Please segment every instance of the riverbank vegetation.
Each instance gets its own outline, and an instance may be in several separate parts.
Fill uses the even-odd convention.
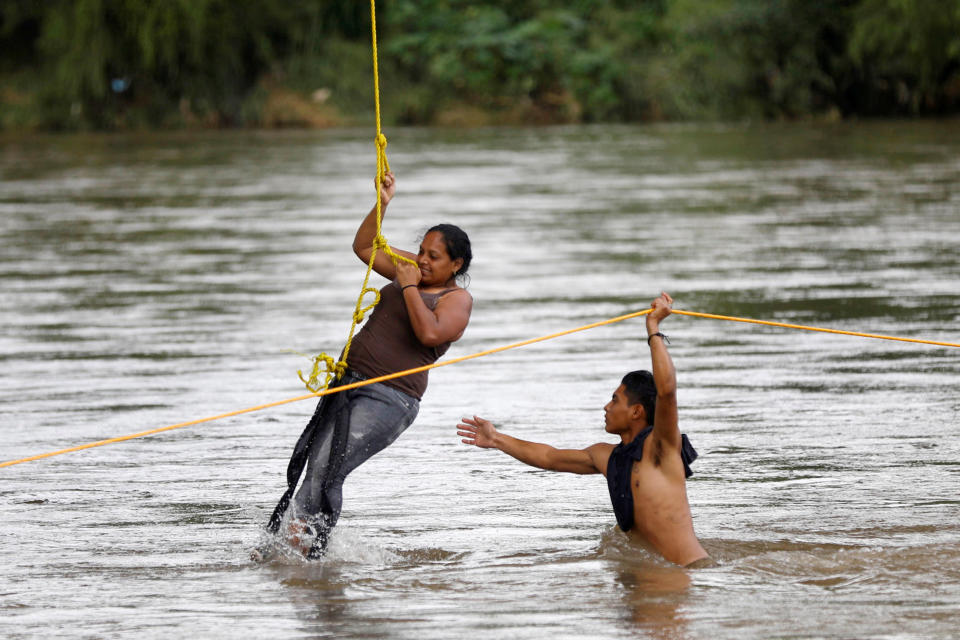
[[[383,114],[385,123],[464,125],[711,119],[774,119],[938,116],[960,112],[960,0],[483,0],[381,0],[378,7]],[[293,3],[257,0],[0,0],[0,129],[72,130],[250,126],[337,126],[368,122],[372,112],[369,5],[359,0],[303,0]]]

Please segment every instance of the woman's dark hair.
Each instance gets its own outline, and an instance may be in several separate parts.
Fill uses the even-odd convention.
[[[652,373],[643,369],[626,374],[621,381],[625,388],[625,394],[630,405],[637,404],[642,404],[646,415],[647,425],[653,424],[654,420],[657,396],[657,390]]]
[[[471,244],[468,236],[462,229],[454,225],[445,223],[441,223],[430,228],[424,235],[435,231],[441,233],[444,238],[446,249],[451,260],[463,259],[462,265],[458,271],[456,276],[466,275],[472,258]]]

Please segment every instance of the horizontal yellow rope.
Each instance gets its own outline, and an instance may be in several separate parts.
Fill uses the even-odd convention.
[[[0,463],[0,468],[59,455],[137,438],[257,411],[299,401],[328,395],[452,364],[551,339],[577,332],[649,314],[650,309],[640,311],[616,317],[567,330],[471,354],[453,359],[422,366],[329,389],[324,389],[315,393],[285,399],[217,415],[123,436],[113,438],[11,461]]]
[[[960,343],[956,343],[889,336],[884,335],[840,330],[793,324],[736,317],[677,310],[672,310],[675,314],[694,317],[732,321],[793,329],[861,337],[915,343],[951,347],[960,347]]]
[[[124,441],[270,408],[286,404],[339,392],[477,358],[594,328],[642,316],[651,312],[650,308],[640,311],[615,317],[570,329],[490,349],[448,360],[406,370],[330,389],[255,406],[230,412],[150,430],[82,445],[11,461],[0,463],[0,468],[72,452]],[[741,322],[796,329],[855,336],[951,347],[960,347],[957,343],[933,341],[854,332],[791,324],[677,310],[672,310],[675,314],[688,316]]]

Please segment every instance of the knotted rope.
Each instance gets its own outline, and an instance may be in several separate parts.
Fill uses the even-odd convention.
[[[371,33],[376,135],[375,139],[377,166],[375,183],[376,197],[376,230],[364,280],[355,307],[349,332],[340,359],[336,359],[324,352],[313,357],[313,366],[309,377],[305,378],[302,370],[298,370],[298,376],[310,392],[317,393],[327,388],[334,378],[339,379],[347,369],[347,359],[357,325],[363,322],[367,312],[371,311],[380,301],[380,294],[378,289],[369,286],[369,281],[378,253],[381,252],[390,258],[394,265],[401,260],[416,265],[414,261],[396,253],[382,234],[382,219],[383,207],[381,189],[385,174],[390,171],[386,150],[388,142],[381,128],[380,95],[378,60],[375,0],[371,0]],[[374,297],[370,304],[364,305],[364,297],[372,293]]]

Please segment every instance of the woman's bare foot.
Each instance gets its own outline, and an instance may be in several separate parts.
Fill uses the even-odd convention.
[[[313,540],[316,534],[312,527],[303,521],[294,519],[289,522],[287,529],[288,532],[287,541],[290,546],[300,552],[302,555],[307,556],[311,549]]]

